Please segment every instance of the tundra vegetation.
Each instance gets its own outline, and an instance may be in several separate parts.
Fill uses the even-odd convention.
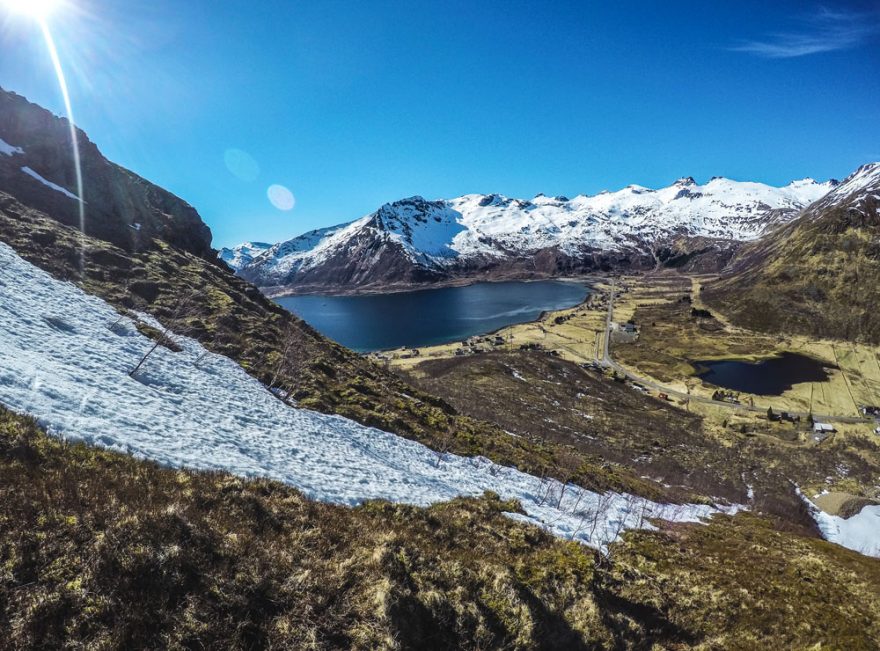
[[[717,517],[707,524],[662,525],[659,531],[630,532],[606,555],[509,519],[503,513],[519,509],[491,494],[420,508],[371,501],[355,509],[315,503],[288,486],[267,480],[245,480],[230,475],[161,468],[152,463],[47,436],[31,420],[0,409],[0,607],[1,648],[207,648],[423,649],[694,648],[876,648],[880,641],[880,562],[776,525],[773,520],[746,513]]]

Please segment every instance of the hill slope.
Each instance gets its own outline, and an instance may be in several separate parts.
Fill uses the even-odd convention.
[[[517,506],[492,497],[456,500],[426,509],[375,502],[353,509],[309,501],[291,487],[267,480],[246,481],[226,474],[163,469],[151,463],[46,436],[31,420],[0,410],[0,521],[17,524],[0,527],[0,630],[0,650],[94,646],[105,648],[231,648],[392,649],[514,649],[733,648],[806,648],[820,643],[830,648],[871,649],[880,642],[880,562],[822,541],[777,531],[766,522],[748,514],[628,536],[610,562],[598,560],[589,548],[560,540],[502,515]]]
[[[385,453],[384,442],[419,451],[433,500],[447,485],[439,474],[450,453],[485,456],[509,468],[474,459],[477,481],[491,483],[519,469],[572,482],[549,502],[530,489],[521,498],[547,508],[583,494],[576,487],[630,492],[661,501],[711,500],[717,484],[685,478],[672,487],[573,447],[479,420],[323,338],[217,262],[204,225],[186,226],[196,215],[185,203],[124,171],[104,180],[86,175],[86,188],[108,183],[110,195],[144,202],[131,209],[86,191],[87,207],[96,211],[91,233],[82,238],[71,221],[66,132],[40,107],[20,105],[24,121],[50,125],[28,136],[0,121],[8,183],[0,192],[0,239],[4,244],[2,292],[3,403],[35,414],[69,441],[47,435],[29,419],[0,407],[0,626],[0,648],[141,647],[229,648],[646,648],[875,647],[880,636],[878,561],[820,540],[814,530],[751,513],[716,517],[705,525],[680,523],[625,537],[606,554],[560,539],[522,521],[528,514],[520,504],[489,494],[419,508],[374,500],[353,509],[313,501],[292,486],[263,478],[276,475],[313,496],[346,503],[397,495],[368,493],[362,480],[393,481],[388,490],[408,494],[402,458]],[[625,400],[638,419],[642,442],[658,439],[652,430],[684,428],[699,437],[699,420],[641,394]],[[351,444],[341,456],[322,460],[311,482],[293,482],[338,434],[337,417],[317,413],[345,415]],[[213,471],[177,470],[70,440],[81,440]],[[39,169],[19,163],[43,138],[60,160]],[[151,341],[158,351],[137,374],[131,368]],[[96,153],[91,170],[114,169]],[[250,481],[224,473],[221,467],[259,477]],[[390,433],[426,444],[431,453]],[[623,510],[617,523],[637,515]],[[598,396],[608,379],[595,380]]]
[[[720,280],[704,287],[704,299],[739,324],[762,331],[781,331],[880,343],[880,233],[880,162],[861,167],[831,192],[810,206],[795,220],[756,242],[742,248]]]

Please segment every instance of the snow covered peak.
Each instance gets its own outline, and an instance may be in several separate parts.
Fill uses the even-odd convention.
[[[861,166],[842,183],[850,183],[854,187],[867,187],[876,183],[880,175],[880,162],[873,162]]]
[[[816,207],[821,208],[832,206],[839,206],[856,207],[864,201],[867,196],[873,196],[875,200],[880,200],[880,161],[860,166],[857,170],[841,182],[836,184],[821,200]]]
[[[255,258],[272,247],[270,243],[254,242],[246,242],[230,248],[223,247],[219,254],[220,259],[236,271],[251,263]]]
[[[820,198],[839,185],[839,181],[835,179],[830,179],[824,182],[819,182],[810,177],[794,180],[784,188],[798,192],[805,196],[808,195],[818,195],[816,199]]]
[[[781,187],[716,177],[702,185],[689,175],[660,190],[633,184],[616,191],[572,197],[538,195],[529,200],[512,198],[501,194],[469,194],[450,199],[432,201],[416,196],[384,204],[375,212],[351,223],[307,233],[262,253],[243,274],[263,286],[287,285],[308,274],[310,278],[338,278],[329,268],[346,269],[345,278],[371,279],[371,268],[397,269],[391,258],[406,261],[402,268],[418,267],[441,275],[495,266],[502,261],[529,260],[542,250],[577,261],[598,252],[624,259],[652,259],[655,248],[679,237],[699,237],[728,241],[745,241],[757,238],[770,227],[788,221],[835,186],[806,179]]]

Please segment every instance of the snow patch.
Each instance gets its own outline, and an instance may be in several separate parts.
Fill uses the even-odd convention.
[[[795,491],[807,507],[825,539],[847,548],[868,556],[880,557],[880,505],[872,505],[866,506],[858,513],[848,518],[830,515],[821,510],[799,490],[796,485]]]
[[[30,176],[44,185],[72,199],[79,201],[79,197],[69,191],[65,188],[46,179],[29,167],[26,166],[21,168],[21,171]]]
[[[490,489],[506,499],[518,499],[527,514],[510,517],[542,526],[556,535],[601,548],[630,528],[651,528],[648,518],[697,522],[718,512],[735,512],[739,506],[665,505],[629,495],[610,492],[602,494],[532,476],[479,457],[469,458],[434,452],[421,444],[341,418],[287,406],[229,358],[207,352],[194,340],[175,336],[180,353],[159,347],[150,355],[134,379],[128,375],[154,343],[103,301],[28,264],[7,245],[0,243],[0,390],[0,402],[18,412],[32,414],[53,435],[80,440],[175,467],[229,471],[245,477],[267,477],[288,483],[314,499],[351,506],[373,498],[424,506],[463,495],[477,496]]]
[[[0,137],[0,155],[11,156],[18,154],[24,154],[24,150],[20,147],[16,147],[9,144]]]

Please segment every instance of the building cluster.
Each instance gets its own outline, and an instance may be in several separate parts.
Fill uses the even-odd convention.
[[[867,417],[872,417],[876,420],[877,427],[873,430],[875,434],[880,435],[880,407],[876,406],[863,405],[859,407],[860,413]]]

